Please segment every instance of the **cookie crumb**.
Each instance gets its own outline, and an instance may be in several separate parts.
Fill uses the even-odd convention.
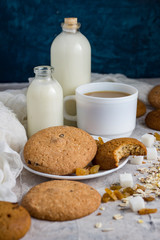
[[[105,209],[105,207],[101,206],[99,209],[99,210],[104,211]]]
[[[99,213],[98,212],[96,216],[98,216],[102,215],[100,212]]]
[[[101,228],[102,227],[102,223],[101,222],[97,222],[95,225],[95,228]]]

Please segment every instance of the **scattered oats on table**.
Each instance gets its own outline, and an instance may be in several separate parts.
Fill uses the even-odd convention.
[[[112,231],[115,229],[113,228],[108,228],[100,230],[103,232],[107,232]]]
[[[113,216],[113,219],[118,220],[122,219],[124,217],[120,214],[117,214]]]

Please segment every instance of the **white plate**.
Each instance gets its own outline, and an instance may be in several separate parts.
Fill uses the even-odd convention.
[[[28,171],[37,175],[49,178],[55,179],[72,180],[82,180],[95,178],[104,176],[114,172],[118,170],[124,166],[128,161],[128,158],[125,158],[121,160],[118,167],[110,170],[101,170],[97,173],[96,174],[92,174],[80,176],[76,176],[75,174],[64,176],[60,175],[56,175],[50,174],[45,173],[34,170],[28,167],[24,159],[23,154],[23,150],[21,153],[21,157],[23,164],[24,168],[28,170]],[[104,142],[108,141],[110,139],[102,138]],[[96,139],[99,138],[96,136],[92,136]]]

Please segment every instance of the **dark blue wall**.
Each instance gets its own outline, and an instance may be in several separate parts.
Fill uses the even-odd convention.
[[[28,81],[28,77],[33,76],[33,66],[50,64],[50,47],[54,37],[62,31],[60,25],[63,21],[64,17],[77,17],[82,24],[81,31],[89,40],[92,48],[92,72],[107,73],[122,73],[133,78],[160,77],[160,0],[87,0],[83,1],[77,0],[56,0],[0,0],[0,82],[23,82]]]

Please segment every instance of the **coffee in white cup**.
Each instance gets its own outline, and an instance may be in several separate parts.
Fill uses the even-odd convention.
[[[129,137],[134,129],[136,124],[136,112],[137,106],[138,90],[134,87],[130,85],[120,83],[103,82],[91,83],[82,85],[77,88],[74,95],[64,97],[64,118],[73,121],[77,121],[77,126],[82,129],[88,132],[89,134],[99,136],[111,138],[124,137]],[[67,113],[65,107],[66,101],[76,101],[77,116],[72,116]]]

